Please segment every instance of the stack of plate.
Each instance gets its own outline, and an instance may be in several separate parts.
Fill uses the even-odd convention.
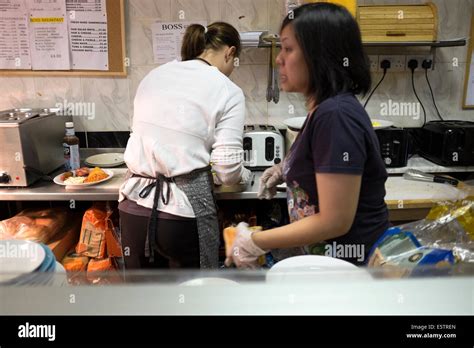
[[[324,282],[333,281],[340,281],[344,282],[353,281],[369,281],[373,280],[372,276],[362,267],[358,267],[353,264],[343,260],[327,256],[313,255],[301,255],[288,258],[276,263],[266,274],[266,283],[286,283],[297,284],[302,283],[317,284],[318,281]]]
[[[66,276],[63,267],[57,262],[53,253],[50,248],[45,245],[29,241],[17,240],[5,240],[0,242],[0,285],[17,285],[26,286],[53,285],[63,285]]]

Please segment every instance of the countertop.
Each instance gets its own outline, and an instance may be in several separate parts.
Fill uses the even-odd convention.
[[[119,189],[124,180],[127,168],[124,166],[110,169],[114,172],[113,178],[103,183],[79,189],[72,189],[57,185],[52,182],[40,181],[26,188],[0,188],[0,201],[66,201],[70,200],[83,201],[94,201],[117,200]],[[464,198],[465,192],[446,184],[430,183],[405,180],[400,176],[390,175],[386,183],[386,194],[385,199],[390,209],[399,209],[411,207],[430,207],[435,201],[446,200],[452,200]],[[233,188],[215,186],[215,192],[217,200],[230,200],[257,199],[258,183],[262,172],[254,172],[254,179],[246,185],[239,185],[237,192]],[[123,152],[123,149],[81,149],[81,158],[86,158],[91,155],[100,152]],[[278,192],[275,199],[286,199],[286,192]],[[51,175],[53,177],[63,171],[59,170]]]
[[[418,155],[415,155],[409,159],[406,167],[396,168],[387,168],[387,172],[390,174],[401,174],[405,173],[409,169],[416,169],[428,173],[443,173],[466,172],[474,172],[474,166],[453,166],[447,167],[436,164]]]
[[[117,200],[119,189],[124,180],[127,168],[111,168],[115,175],[109,180],[102,183],[84,188],[76,189],[72,189],[62,186],[57,185],[51,182],[43,181],[38,182],[27,188],[4,188],[0,189],[0,200],[7,201],[65,201],[69,200],[86,201],[94,201]],[[390,176],[386,183],[386,189],[387,193],[385,199],[389,205],[395,205],[400,208],[400,203],[411,204],[429,204],[436,201],[445,200],[463,199],[466,193],[456,188],[446,184],[431,183],[412,181],[406,180],[399,176]],[[249,183],[241,186],[240,192],[229,192],[230,188],[215,186],[215,192],[217,200],[229,200],[256,199],[258,190],[259,180],[262,172],[254,172],[255,176],[253,183]],[[286,199],[286,192],[278,192],[276,198],[281,199]]]

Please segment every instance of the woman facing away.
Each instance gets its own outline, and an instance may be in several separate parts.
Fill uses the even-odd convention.
[[[182,61],[169,62],[151,71],[140,83],[134,102],[134,113],[132,131],[125,153],[125,159],[129,172],[120,190],[119,206],[121,223],[121,238],[126,269],[147,268],[217,268],[218,262],[219,234],[215,201],[213,195],[213,181],[229,185],[248,180],[250,172],[242,165],[242,142],[245,113],[245,102],[242,90],[228,78],[234,68],[234,60],[241,53],[241,44],[238,31],[228,23],[216,22],[207,27],[197,24],[188,27],[184,36],[182,48]],[[210,163],[213,163],[214,179],[211,173]]]

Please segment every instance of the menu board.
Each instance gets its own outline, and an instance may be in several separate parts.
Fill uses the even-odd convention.
[[[31,63],[28,30],[28,18],[26,6],[23,0],[2,0],[0,3],[0,69],[31,69]]]
[[[108,70],[109,65],[108,58],[108,45],[106,0],[82,0],[78,2],[74,0],[66,0],[66,5],[69,16],[69,35],[72,57],[72,68],[78,70]]]
[[[46,72],[65,72],[84,71],[83,75],[89,75],[93,72],[97,72],[96,76],[126,76],[125,40],[124,23],[124,0],[0,0],[0,67],[7,75],[26,74],[30,71]]]
[[[30,48],[33,70],[67,70],[71,69],[70,60],[68,32],[68,24],[66,14],[66,5],[65,0],[36,0],[27,2],[29,13],[29,28]]]

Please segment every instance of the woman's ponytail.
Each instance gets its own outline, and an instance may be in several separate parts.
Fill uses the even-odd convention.
[[[186,30],[183,40],[181,51],[181,56],[183,61],[195,59],[197,57],[203,52],[206,47],[206,28],[199,24],[191,24]]]
[[[216,22],[206,27],[199,24],[193,24],[188,27],[184,35],[181,51],[182,60],[185,61],[195,59],[203,53],[205,49],[211,49],[218,50],[226,45],[230,47],[236,47],[236,57],[240,56],[241,48],[241,44],[239,32],[230,24],[222,22]]]

